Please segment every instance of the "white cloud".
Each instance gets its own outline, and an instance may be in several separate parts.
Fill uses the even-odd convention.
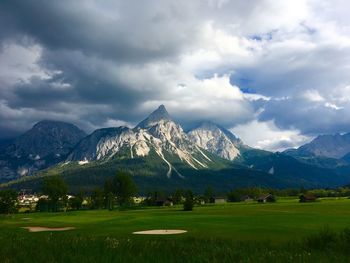
[[[314,90],[306,90],[302,95],[304,98],[312,102],[321,102],[325,100],[319,93],[318,91],[313,89]]]
[[[273,121],[261,122],[254,120],[250,122],[245,124],[239,125],[230,130],[240,138],[248,145],[256,148],[268,150],[273,151],[282,151],[288,148],[294,148],[306,143],[310,141],[310,137],[302,135],[299,130],[282,130],[277,127]]]
[[[41,57],[42,51],[41,46],[37,44],[26,46],[20,45],[12,42],[8,42],[3,44],[0,50],[0,81],[1,89],[12,85],[19,82],[28,82],[32,76],[37,76],[43,78],[47,78],[50,76],[42,68],[38,63]]]
[[[335,110],[340,110],[344,108],[342,107],[340,107],[334,104],[327,102],[323,105],[326,105],[324,106]]]
[[[139,3],[121,1],[76,3],[63,2],[53,7],[48,1],[45,7],[48,17],[60,17],[57,21],[53,18],[51,26],[60,30],[60,35],[46,34],[46,23],[31,16],[31,10],[43,7],[32,4],[28,9],[24,2],[15,6],[14,15],[20,14],[13,26],[16,38],[3,41],[0,56],[0,93],[3,112],[1,122],[13,118],[23,127],[27,116],[23,112],[30,112],[30,121],[39,120],[49,111],[49,116],[77,122],[88,128],[134,123],[162,103],[166,105],[172,115],[184,122],[211,120],[235,129],[248,144],[267,149],[281,149],[283,145],[297,146],[307,138],[303,134],[350,131],[349,121],[346,116],[350,116],[350,35],[349,2],[344,0],[327,1],[323,0],[259,0],[207,1],[155,1]],[[22,33],[19,24],[27,28],[25,34],[34,41],[25,45],[17,37]],[[38,96],[45,96],[48,106],[38,100]],[[15,83],[29,83],[28,87],[17,87]],[[70,27],[62,27],[62,20],[70,22]],[[261,130],[258,134],[249,130]],[[244,94],[240,89],[250,91]],[[56,95],[50,97],[48,91]]]
[[[133,127],[130,123],[124,121],[112,119],[110,118],[108,118],[104,124],[103,123],[102,127],[116,127],[125,126],[130,128]]]

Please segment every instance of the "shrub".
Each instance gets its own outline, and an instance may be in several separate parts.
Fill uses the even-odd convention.
[[[319,249],[323,250],[324,249],[328,249],[336,244],[338,240],[338,237],[336,232],[332,230],[327,226],[325,226],[321,231],[317,233],[306,238],[305,239],[305,246],[311,249]]]
[[[40,198],[37,203],[36,206],[35,210],[39,212],[48,212],[49,210],[49,204],[48,200],[44,198]]]
[[[193,209],[194,202],[193,198],[193,194],[190,190],[186,192],[184,205],[183,206],[184,211],[192,211]]]
[[[17,192],[12,189],[6,189],[0,191],[0,213],[5,214],[13,213],[17,212]]]

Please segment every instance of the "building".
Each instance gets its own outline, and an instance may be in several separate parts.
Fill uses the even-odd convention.
[[[266,194],[268,195],[263,195],[257,198],[257,200],[259,203],[274,202],[276,201],[275,195],[274,197],[272,194]]]
[[[317,197],[313,194],[311,193],[307,193],[309,194],[303,194],[299,196],[299,202],[303,202],[301,203],[308,202],[312,202],[316,201]]]
[[[251,196],[247,195],[243,195],[245,196],[241,196],[240,199],[241,202],[247,202],[254,201],[254,200]]]
[[[155,204],[157,205],[155,206],[173,206],[173,204],[172,199],[168,198],[158,197],[156,200]]]
[[[211,197],[210,203],[212,203],[221,204],[226,203],[226,198],[224,197],[213,197],[212,199]]]
[[[20,206],[29,206],[37,203],[39,199],[40,198],[35,195],[23,194],[22,193],[19,197],[18,195],[18,202]]]

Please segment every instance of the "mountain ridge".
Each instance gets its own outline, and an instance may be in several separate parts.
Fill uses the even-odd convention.
[[[37,123],[29,130],[20,136],[7,146],[0,152],[0,181],[15,179],[22,176],[30,175],[39,170],[47,168],[60,162],[65,159],[67,154],[72,150],[76,143],[86,136],[86,133],[73,124],[60,121],[44,120]]]
[[[338,134],[326,134],[318,136],[310,142],[301,146],[296,149],[288,149],[284,151],[286,153],[290,155],[299,157],[306,156],[326,157],[329,158],[340,159],[348,153],[350,152],[350,133],[341,134],[337,133]]]
[[[198,125],[193,129],[185,132],[180,124],[174,122],[164,105],[160,105],[155,111],[133,128],[123,126],[98,129],[80,139],[72,146],[67,148],[62,158],[48,162],[48,171],[39,172],[40,166],[34,172],[45,175],[62,174],[74,184],[81,184],[81,181],[99,182],[103,179],[99,177],[111,176],[117,169],[125,169],[134,175],[143,185],[149,185],[151,180],[162,181],[166,186],[173,182],[184,187],[190,183],[203,186],[207,183],[218,185],[224,187],[248,183],[263,185],[269,181],[266,185],[282,187],[293,186],[331,186],[344,184],[350,181],[346,173],[347,169],[343,169],[341,173],[331,167],[322,167],[302,161],[286,153],[274,153],[252,148],[246,145],[230,131],[210,121],[204,122]],[[193,182],[194,178],[205,181],[201,182]],[[45,121],[38,127],[45,127]],[[247,178],[237,175],[246,174]],[[0,178],[4,178],[1,169]],[[32,180],[29,176],[27,180]]]

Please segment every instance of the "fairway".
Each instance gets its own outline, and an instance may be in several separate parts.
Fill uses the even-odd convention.
[[[281,262],[347,262],[350,232],[340,232],[350,227],[350,199],[337,199],[333,198],[311,203],[299,203],[297,199],[280,199],[275,203],[230,203],[217,205],[196,206],[192,212],[182,211],[182,207],[152,207],[121,211],[95,210],[53,213],[40,213],[18,214],[0,217],[0,255],[4,262],[153,262]],[[136,235],[132,233],[146,230],[177,230],[188,231],[173,235]],[[339,234],[324,233],[315,239],[307,240],[310,236],[319,234],[325,226]],[[67,231],[28,232],[28,227],[35,230],[50,229]],[[337,242],[334,235],[340,235]]]
[[[268,204],[248,203],[230,203],[219,205],[198,206],[191,212],[185,212],[181,210],[182,207],[170,207],[150,208],[121,211],[116,210],[112,211],[102,210],[79,211],[73,212],[18,214],[10,216],[1,216],[1,229],[5,231],[18,232],[23,232],[28,235],[36,235],[28,232],[21,227],[74,227],[70,234],[87,234],[97,236],[104,236],[123,237],[132,236],[132,232],[156,229],[183,229],[188,231],[186,234],[168,237],[172,239],[192,237],[197,238],[215,238],[237,240],[269,240],[273,242],[295,240],[318,231],[326,225],[335,230],[340,230],[350,226],[350,199],[328,199],[317,202],[304,204],[298,203],[297,199],[282,199],[277,202]]]

